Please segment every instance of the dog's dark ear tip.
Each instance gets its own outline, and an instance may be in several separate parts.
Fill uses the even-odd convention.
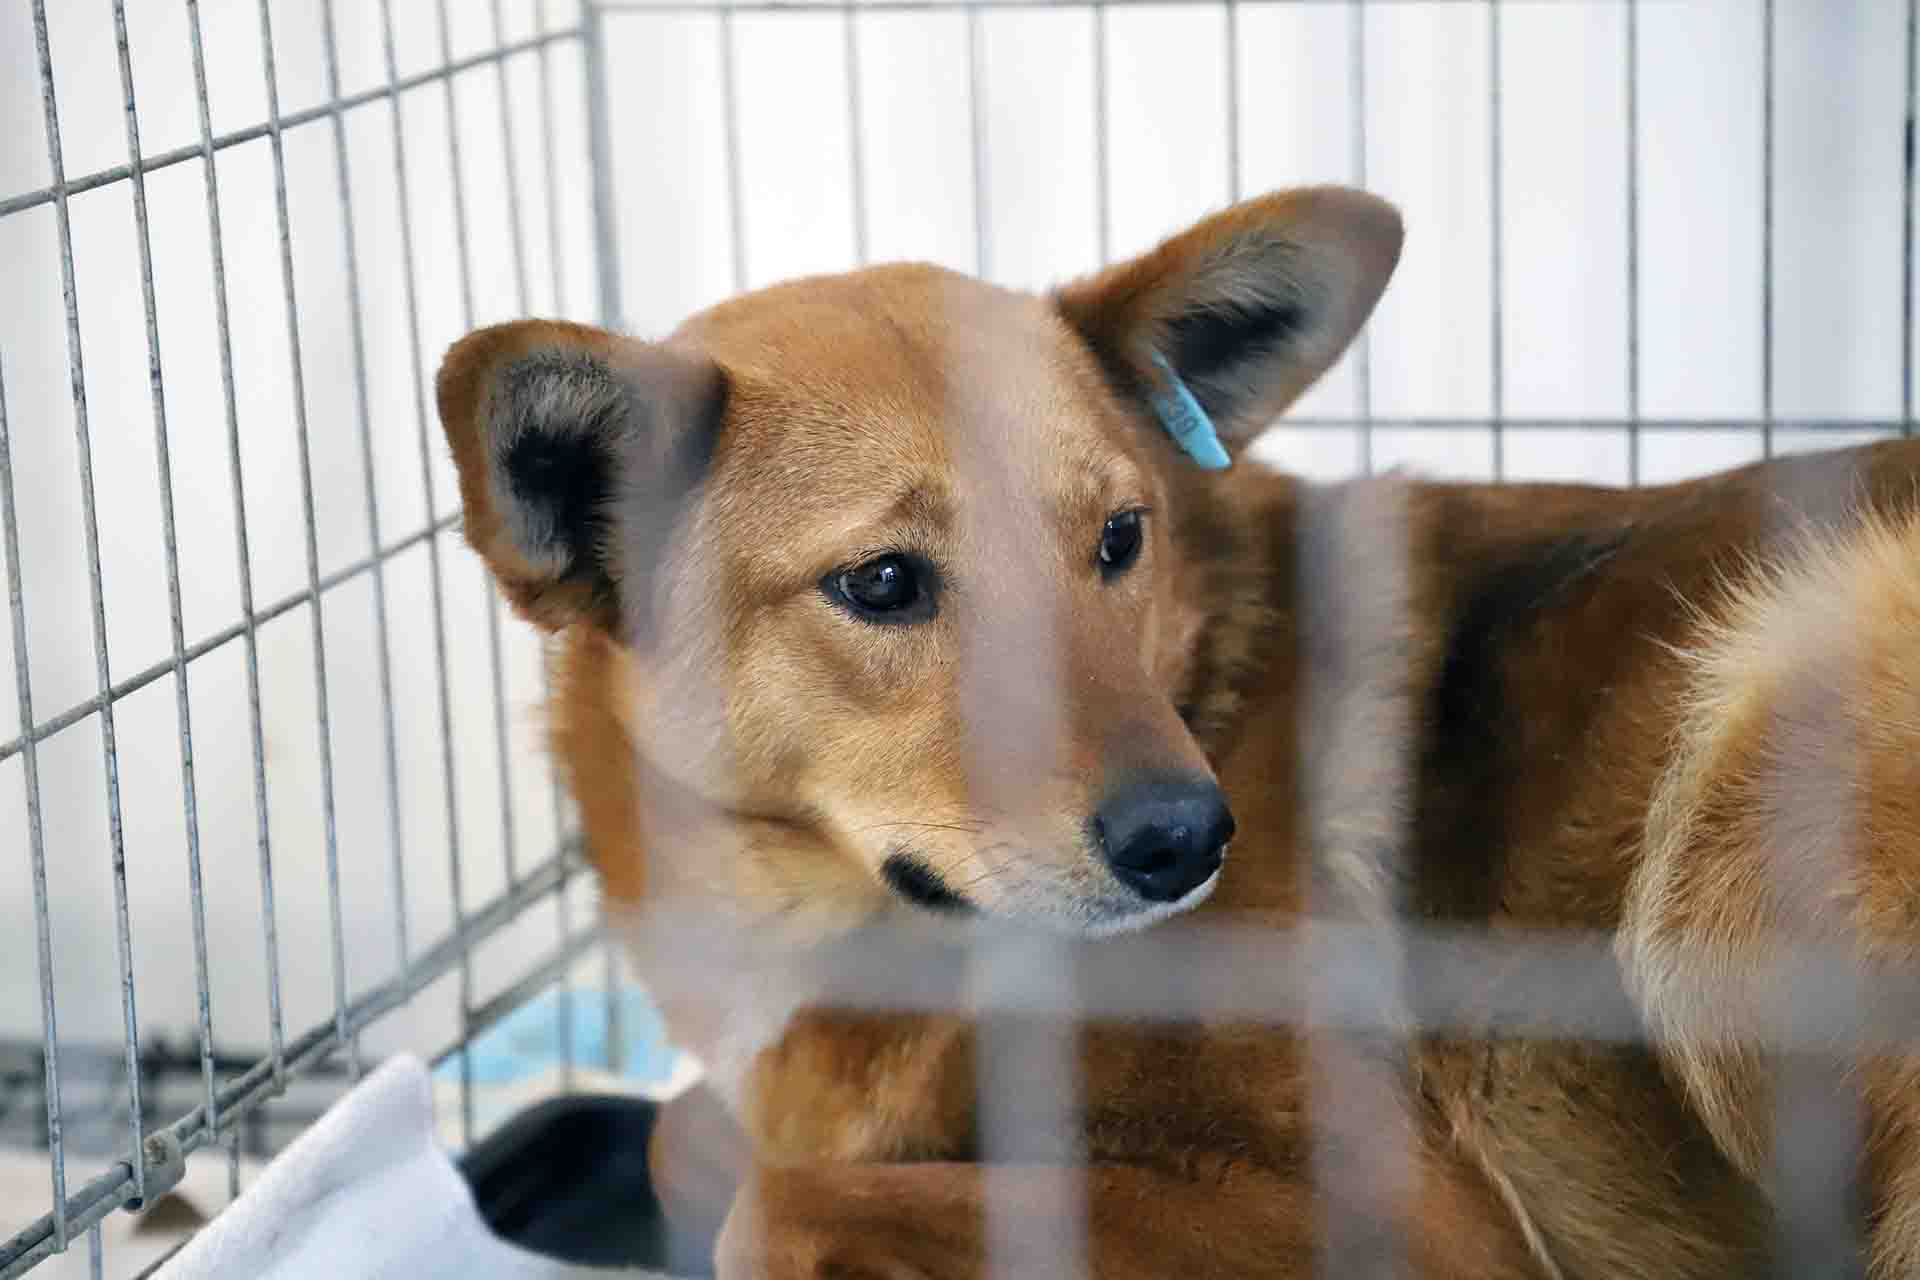
[[[1405,229],[1398,208],[1377,195],[1350,187],[1322,186],[1281,190],[1242,202],[1201,221],[1136,258],[1055,290],[1054,306],[1088,346],[1122,394],[1133,398],[1154,381],[1144,370],[1157,357],[1167,361],[1228,442],[1245,441],[1262,430],[1330,368],[1371,313],[1398,264]]]
[[[566,573],[592,554],[603,507],[613,488],[607,442],[589,435],[530,430],[519,433],[498,463],[513,503],[527,515],[520,531],[528,556],[554,563]]]
[[[619,438],[629,430],[634,407],[627,385],[598,353],[541,346],[521,352],[492,371],[485,402],[490,424],[484,464],[486,493],[500,547],[528,571],[559,579],[596,563],[597,527],[613,487],[612,471]]]
[[[1270,301],[1202,305],[1169,317],[1165,324],[1168,359],[1190,383],[1204,383],[1227,366],[1272,354],[1304,336],[1315,323],[1312,311],[1303,299],[1283,295]]]

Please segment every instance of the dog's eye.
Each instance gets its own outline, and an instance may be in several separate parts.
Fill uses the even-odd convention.
[[[859,616],[870,621],[889,623],[919,621],[931,615],[931,599],[919,567],[908,557],[896,554],[877,556],[853,568],[838,572],[828,579],[829,594],[837,597]]]
[[[1114,515],[1105,523],[1098,550],[1098,560],[1102,574],[1111,577],[1123,572],[1135,562],[1141,549],[1143,537],[1141,513],[1137,511],[1126,511]]]

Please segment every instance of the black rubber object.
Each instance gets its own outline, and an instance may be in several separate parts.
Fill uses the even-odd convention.
[[[458,1162],[484,1221],[499,1237],[528,1250],[576,1264],[685,1269],[683,1258],[676,1258],[662,1211],[650,1185],[646,1154],[658,1107],[647,1100],[617,1096],[577,1095],[552,1099],[527,1109],[468,1151]]]

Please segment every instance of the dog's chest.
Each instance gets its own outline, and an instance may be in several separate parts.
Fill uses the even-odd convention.
[[[737,987],[724,1012],[716,1020],[716,1026],[697,1055],[708,1079],[736,1116],[744,1115],[748,1079],[758,1057],[782,1038],[797,1012],[808,1002],[803,993],[774,979],[764,979]]]
[[[742,963],[723,946],[697,963],[663,948],[655,933],[638,917],[630,919],[611,909],[607,916],[667,1025],[670,1041],[699,1062],[704,1081],[722,1098],[736,1117],[742,1116],[747,1084],[755,1058],[780,1040],[796,1013],[819,994],[790,973],[764,965]]]

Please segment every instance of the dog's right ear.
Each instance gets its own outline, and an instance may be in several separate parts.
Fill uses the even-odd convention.
[[[1143,254],[1057,290],[1055,304],[1120,387],[1153,403],[1164,426],[1178,437],[1189,423],[1215,428],[1228,445],[1250,441],[1331,367],[1365,323],[1398,265],[1404,234],[1400,213],[1382,198],[1340,186],[1281,190],[1219,211]]]
[[[700,352],[627,338],[587,326],[555,321],[521,321],[478,330],[454,344],[443,359],[436,381],[437,406],[459,478],[466,535],[520,615],[550,631],[584,620],[612,630],[620,625],[623,599],[643,610],[650,607],[652,557],[622,555],[622,546],[659,549],[707,469],[725,402],[726,380],[718,367]]]

